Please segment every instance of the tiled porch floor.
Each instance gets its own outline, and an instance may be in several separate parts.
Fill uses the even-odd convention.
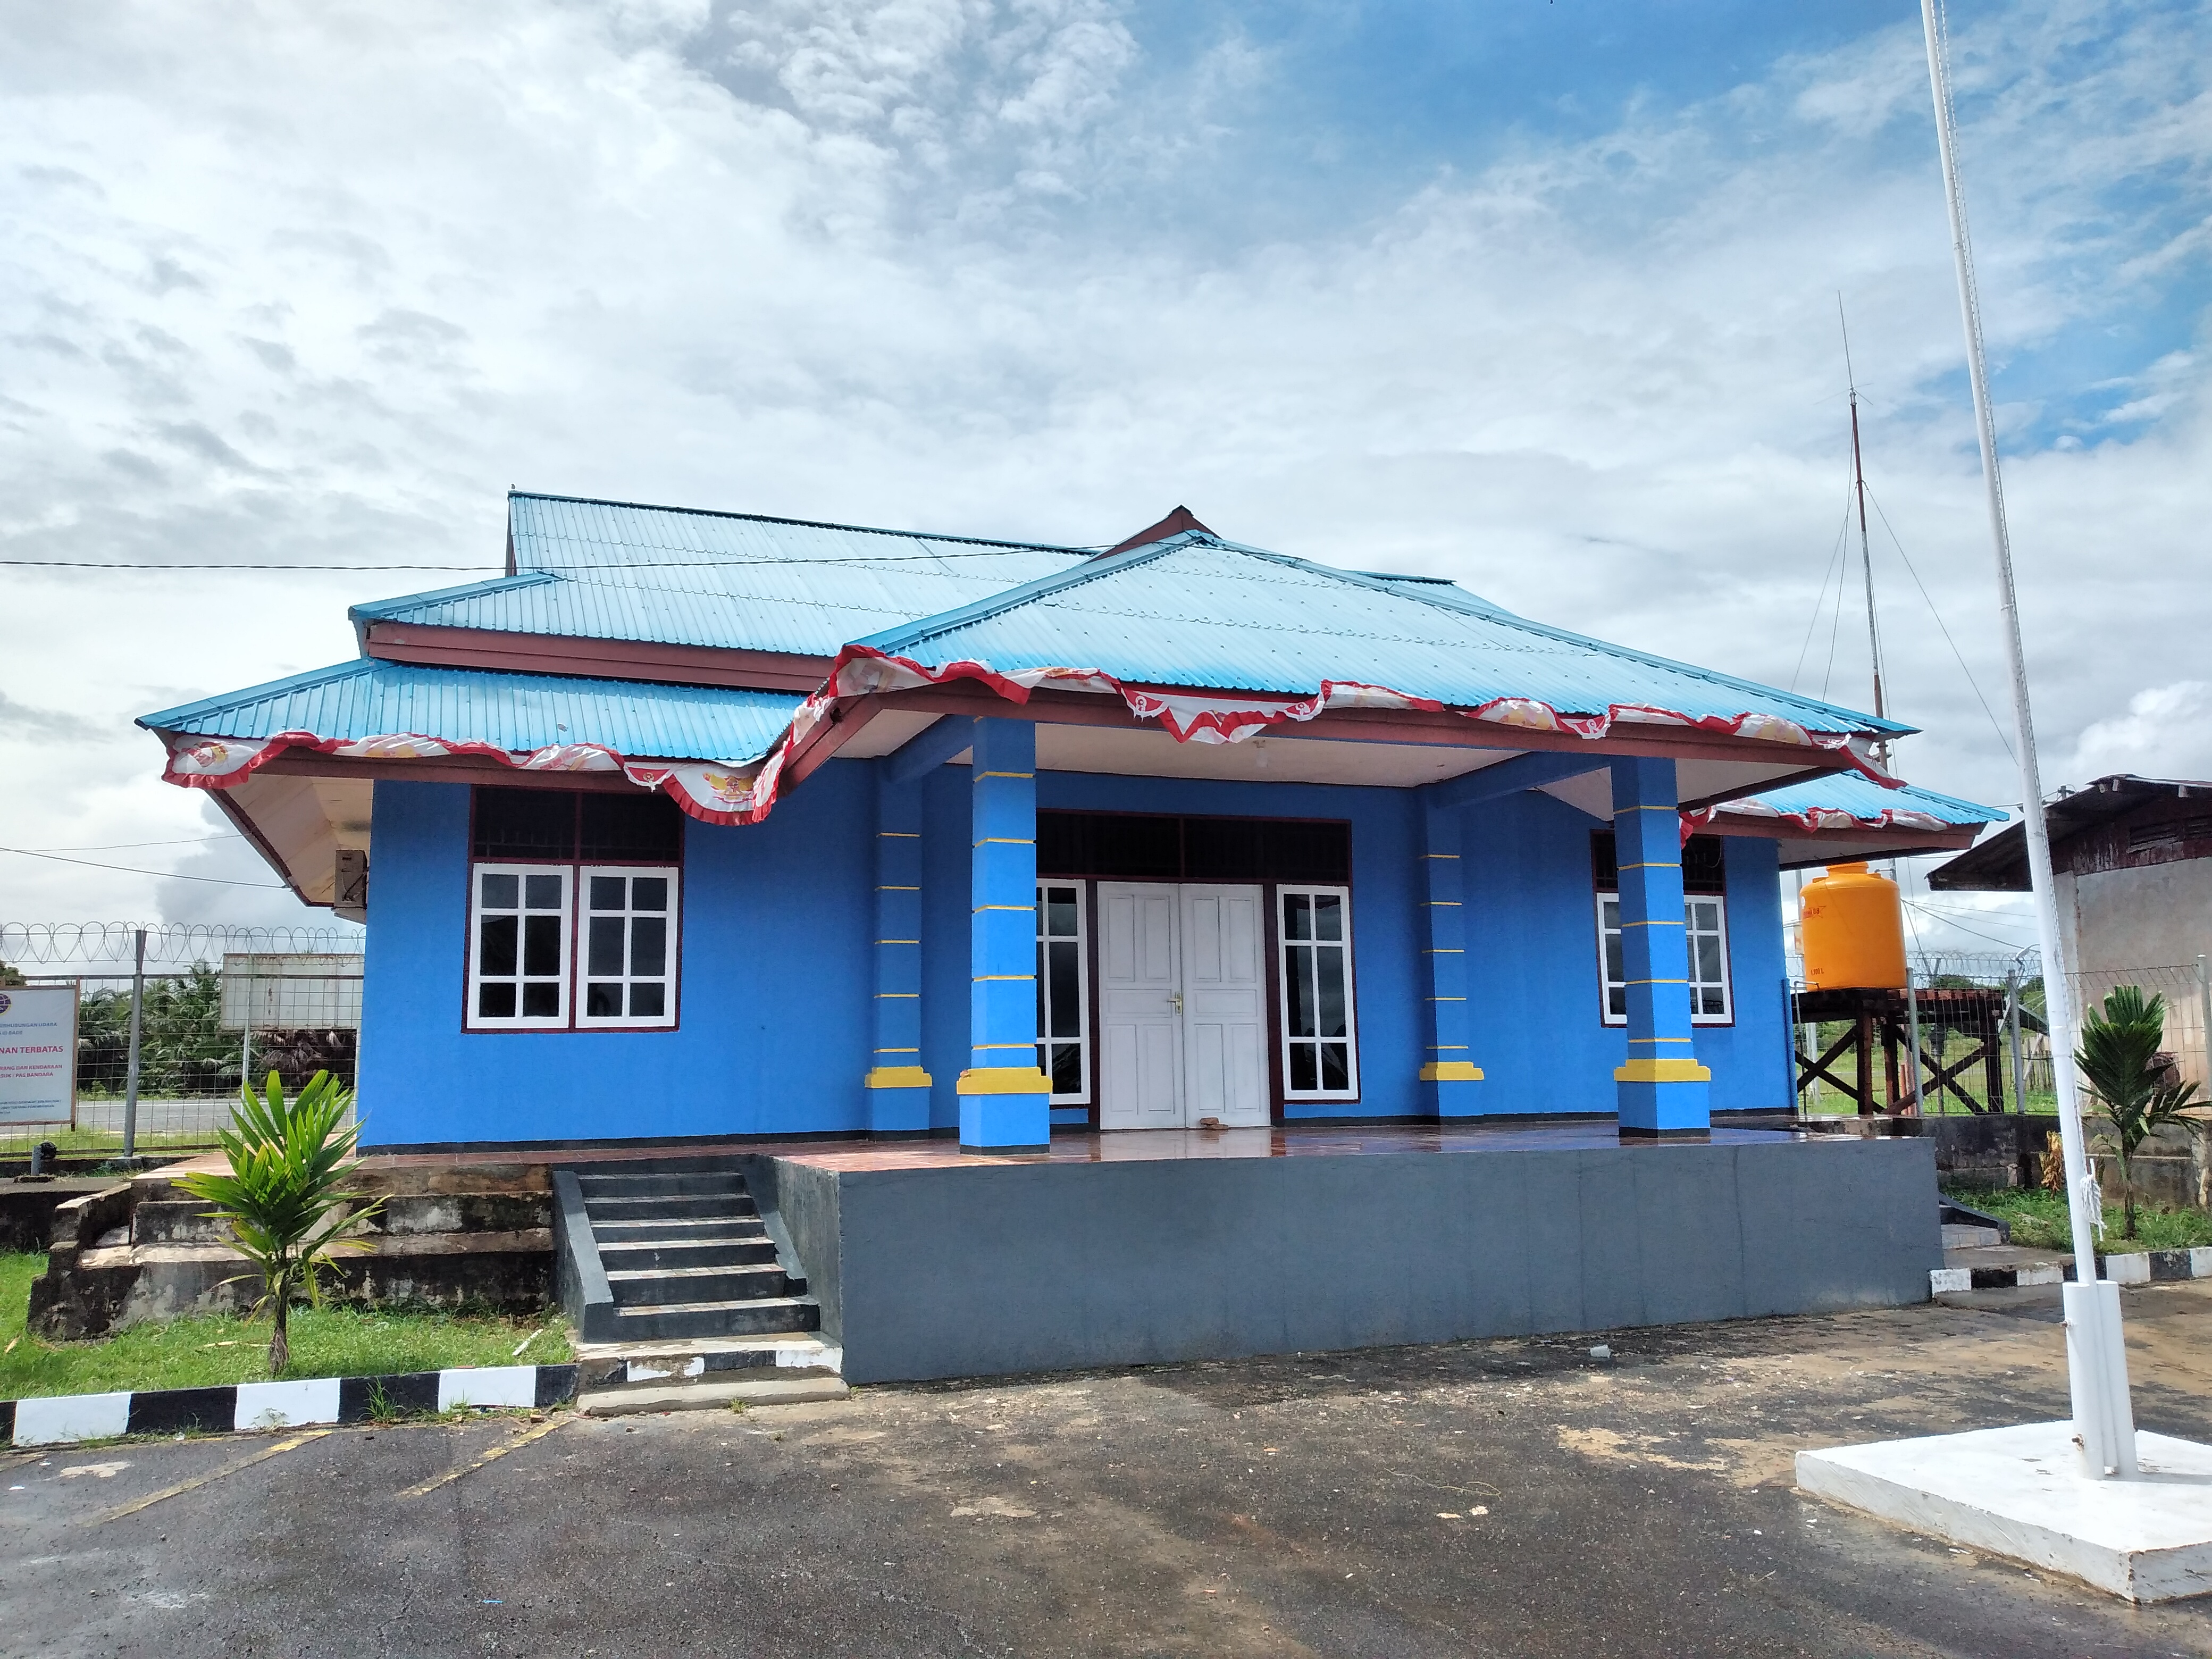
[[[1278,1126],[1267,1128],[1054,1133],[1048,1152],[998,1157],[963,1153],[951,1137],[896,1140],[755,1140],[661,1146],[617,1144],[597,1147],[368,1154],[363,1161],[391,1168],[563,1164],[765,1154],[830,1170],[868,1170],[956,1167],[998,1163],[1102,1163],[1326,1156],[1340,1157],[1610,1148],[1622,1144],[1610,1120],[1527,1125]],[[1812,1137],[1791,1132],[1715,1126],[1711,1144],[1759,1144]]]

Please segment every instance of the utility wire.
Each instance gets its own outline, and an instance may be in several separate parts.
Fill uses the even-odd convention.
[[[762,566],[832,565],[938,561],[959,558],[1001,557],[1035,553],[1087,553],[1103,550],[1100,548],[1016,547],[904,555],[860,555],[799,558],[732,557],[725,559],[636,560],[601,563],[530,566],[518,574],[556,574],[564,572],[683,568],[727,568]],[[404,563],[360,564],[270,562],[131,562],[19,559],[0,559],[0,567],[142,571],[311,571],[363,573],[410,572],[485,573],[484,564]],[[489,573],[493,579],[505,575],[504,564]]]
[[[67,857],[27,849],[0,847],[0,852],[94,868],[169,879],[182,879],[211,884],[220,884],[269,890],[288,890],[280,884],[245,882],[222,878],[200,877],[114,865]]]
[[[2018,941],[2003,939],[1968,927],[1951,918],[1936,915],[1934,919],[1945,925],[2012,950],[2018,948]],[[1915,901],[1903,900],[1904,907],[1909,910],[1922,910],[1923,907]]]
[[[79,847],[56,847],[37,849],[15,849],[33,855],[74,853],[99,850],[125,850],[147,847],[203,844],[214,842],[243,840],[242,836],[233,833],[211,836]]]
[[[2010,739],[1987,701],[1928,592],[1879,501],[1869,489],[1869,495],[1880,518],[1938,626],[2009,758],[2018,761]]]
[[[1993,925],[2013,925],[2013,919],[1984,911],[1948,907],[1923,898],[1914,900],[1927,914],[1948,918],[1961,917],[1988,921]]]

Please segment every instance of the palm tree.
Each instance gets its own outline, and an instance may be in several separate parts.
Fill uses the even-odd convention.
[[[319,1302],[319,1279],[338,1250],[367,1249],[366,1241],[337,1236],[341,1230],[374,1215],[381,1200],[354,1210],[349,1170],[360,1128],[344,1122],[354,1097],[330,1073],[318,1071],[292,1101],[286,1101],[282,1078],[272,1071],[260,1093],[246,1081],[233,1127],[218,1132],[231,1173],[199,1172],[179,1177],[178,1186],[216,1206],[210,1214],[229,1224],[234,1249],[258,1271],[264,1291],[249,1317],[268,1310],[274,1322],[268,1372],[280,1376],[289,1365],[289,1310],[295,1299]]]
[[[2158,1057],[2164,1034],[2165,1010],[2162,996],[2146,997],[2139,986],[2116,987],[2085,1022],[2081,1048],[2075,1057],[2082,1078],[2103,1107],[2103,1115],[2111,1126],[2122,1181],[2124,1239],[2136,1237],[2136,1209],[2130,1164],[2142,1143],[2160,1127],[2177,1123],[2193,1134],[2201,1128],[2197,1120],[2181,1115],[2193,1103],[2197,1085],[2189,1082],[2165,1083]]]

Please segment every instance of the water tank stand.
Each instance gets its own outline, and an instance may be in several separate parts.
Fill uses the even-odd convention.
[[[1816,1079],[1854,1102],[1859,1116],[1919,1115],[1920,1103],[1901,1076],[1899,1049],[1910,1044],[1908,998],[1903,990],[1854,988],[1802,991],[1795,999],[1795,1018],[1802,1024],[1846,1023],[1849,1028],[1821,1053],[1799,1052],[1796,1084],[1800,1095]],[[1924,1092],[1939,1103],[1947,1092],[1976,1115],[2004,1110],[2002,1054],[2007,993],[2002,988],[1946,988],[1917,992],[1922,1036],[1921,1067]],[[1963,1057],[1947,1062],[1942,1057],[1946,1035],[1956,1030],[1970,1039],[1970,1047]],[[1984,1069],[1984,1101],[1974,1099],[1960,1081],[1977,1064]],[[1855,1079],[1848,1081],[1834,1070],[1846,1054],[1856,1054]],[[1874,1058],[1877,1043],[1882,1051],[1882,1092],[1877,1103]],[[1932,1054],[1926,1046],[1931,1037],[1937,1048]]]

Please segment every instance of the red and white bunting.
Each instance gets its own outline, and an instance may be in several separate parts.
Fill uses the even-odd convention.
[[[621,772],[639,787],[664,789],[691,817],[718,824],[757,823],[775,807],[785,765],[842,699],[971,680],[1020,706],[1039,688],[1118,696],[1138,719],[1154,720],[1178,742],[1223,744],[1242,742],[1282,723],[1304,723],[1331,709],[1446,711],[1443,703],[1364,682],[1325,681],[1315,695],[1303,698],[1235,691],[1152,690],[1129,684],[1097,668],[1059,666],[1002,672],[966,659],[934,666],[864,646],[845,647],[824,685],[805,701],[769,754],[758,763],[635,762],[599,744],[563,744],[523,752],[406,732],[344,740],[293,731],[259,739],[189,736],[175,738],[165,779],[183,787],[227,789],[289,747],[368,759],[477,757],[531,772]],[[1599,714],[1565,714],[1537,698],[1510,696],[1449,712],[1505,728],[1603,738],[1619,724],[1673,726],[1828,750],[1887,788],[1899,786],[1870,759],[1867,740],[1860,734],[1820,733],[1771,713],[1699,717],[1644,704],[1615,704]],[[1885,811],[1874,820],[1837,811],[1792,816],[1808,828],[1946,827],[1923,813]],[[1711,820],[1710,812],[1685,815],[1685,833]]]

